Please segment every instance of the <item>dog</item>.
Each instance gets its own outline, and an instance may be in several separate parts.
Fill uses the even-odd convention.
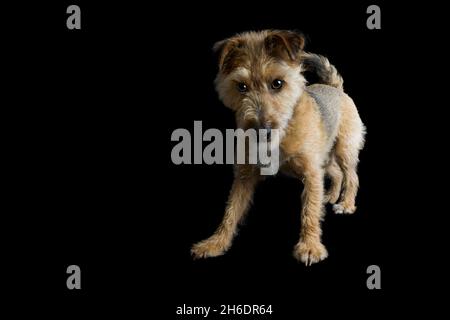
[[[296,177],[303,182],[301,219],[302,223],[298,242],[294,248],[294,257],[308,266],[326,258],[329,254],[321,241],[321,222],[326,202],[332,204],[335,214],[351,214],[355,212],[355,199],[359,185],[357,170],[359,152],[363,147],[366,130],[353,101],[343,90],[343,79],[332,64],[323,56],[303,51],[306,38],[299,32],[283,30],[266,30],[257,32],[246,32],[218,42],[213,46],[219,57],[219,69],[215,82],[216,91],[224,105],[235,112],[237,128],[245,129],[254,128],[279,129],[280,171]],[[224,254],[230,247],[238,226],[250,206],[255,187],[261,178],[256,165],[234,165],[234,178],[223,220],[213,235],[206,239],[193,245],[191,252],[194,258],[214,257]],[[304,74],[307,70],[318,77],[317,83],[308,86]],[[330,180],[330,189],[325,192],[324,181],[326,175]]]

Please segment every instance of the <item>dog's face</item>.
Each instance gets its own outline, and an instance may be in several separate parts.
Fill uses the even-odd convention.
[[[219,72],[215,80],[216,88],[220,98],[225,105],[236,112],[237,126],[244,129],[252,128],[279,129],[283,131],[286,127],[294,108],[304,89],[305,80],[301,73],[301,65],[300,61],[304,43],[303,35],[290,31],[268,30],[260,32],[248,32],[216,43],[214,47],[219,53]]]

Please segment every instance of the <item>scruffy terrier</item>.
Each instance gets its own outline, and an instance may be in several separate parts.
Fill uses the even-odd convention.
[[[302,202],[300,238],[294,249],[294,257],[308,266],[327,258],[327,250],[321,242],[321,221],[324,214],[324,203],[331,203],[336,214],[352,214],[355,210],[355,199],[359,183],[357,173],[358,155],[364,144],[365,129],[353,101],[343,90],[343,79],[325,57],[303,51],[305,39],[298,32],[278,30],[266,30],[259,32],[246,32],[216,43],[214,48],[219,54],[219,71],[215,81],[216,89],[223,104],[235,112],[238,128],[247,129],[252,128],[279,129],[280,170],[296,177],[304,183]],[[238,225],[249,208],[256,184],[262,178],[256,165],[235,165],[235,176],[222,223],[212,236],[194,245],[191,252],[195,258],[220,256],[225,253],[230,247]],[[303,71],[313,71],[319,80],[317,84],[307,86]],[[328,192],[324,192],[324,174],[329,176],[331,183]]]

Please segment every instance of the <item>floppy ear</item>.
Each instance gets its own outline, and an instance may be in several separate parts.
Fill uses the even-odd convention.
[[[213,47],[214,52],[218,53],[219,59],[219,69],[224,72],[230,71],[233,67],[233,61],[237,58],[238,54],[237,50],[241,47],[241,43],[238,39],[230,38],[215,43]]]
[[[279,58],[289,61],[299,61],[305,43],[305,39],[302,33],[292,31],[276,30],[272,30],[268,35],[265,40],[265,46],[270,55]]]

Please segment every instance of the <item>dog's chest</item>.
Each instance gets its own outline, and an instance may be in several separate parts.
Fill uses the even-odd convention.
[[[297,177],[301,176],[301,173],[299,172],[299,168],[294,167],[291,162],[291,160],[296,157],[292,155],[285,152],[281,149],[279,155],[279,162],[280,172],[286,175],[298,178]]]

